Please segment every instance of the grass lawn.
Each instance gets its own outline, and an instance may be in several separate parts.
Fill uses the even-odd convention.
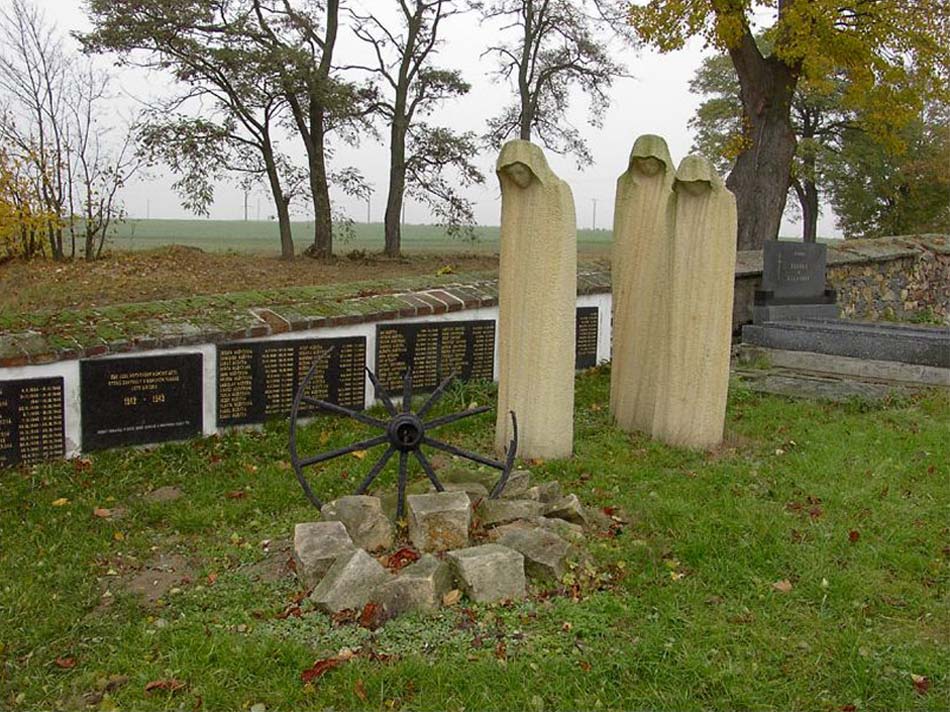
[[[946,710],[950,699],[950,536],[950,405],[945,394],[880,404],[826,404],[753,394],[737,384],[730,395],[727,447],[708,455],[672,449],[611,428],[606,407],[609,376],[601,369],[578,377],[575,458],[532,466],[535,480],[556,479],[591,505],[623,507],[633,520],[617,537],[592,540],[597,573],[577,572],[575,593],[534,591],[528,600],[509,606],[455,606],[432,618],[402,617],[373,633],[352,623],[336,625],[304,604],[302,617],[282,617],[298,591],[292,576],[279,574],[293,524],[315,517],[287,466],[286,424],[159,448],[106,452],[84,460],[0,472],[0,709],[246,709],[261,703],[269,710],[322,709],[627,709]],[[189,580],[150,603],[128,588],[138,566],[160,555],[187,562]],[[321,417],[305,430],[303,448],[309,453],[347,443],[365,431],[350,421]],[[327,498],[350,491],[369,462],[353,457],[326,467],[318,488]],[[492,417],[486,413],[452,430],[456,442],[478,450],[490,449]],[[356,656],[307,685],[301,672],[347,647]],[[488,386],[459,387],[443,409],[492,398]],[[164,484],[180,488],[184,497],[172,502],[147,502],[141,495]],[[164,680],[165,688],[146,692],[147,683]],[[95,508],[126,510],[96,517]]]

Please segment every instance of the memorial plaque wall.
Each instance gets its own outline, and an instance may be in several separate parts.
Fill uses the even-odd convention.
[[[445,378],[454,372],[460,380],[481,379],[494,380],[495,320],[479,320],[377,325],[376,372],[383,387],[393,394],[401,392],[407,366],[411,366],[414,392],[431,391]]]
[[[80,379],[83,450],[87,451],[119,446],[154,443],[187,438],[200,434],[202,427],[202,354],[176,354],[174,355],[80,361]]]
[[[576,313],[575,362],[575,368],[579,370],[593,367],[597,365],[598,328],[599,314],[599,307],[578,307]]]
[[[226,344],[217,348],[217,423],[219,427],[263,422],[269,417],[288,417],[297,391],[315,359],[329,351],[311,382],[307,395],[360,411],[365,405],[366,337],[340,338],[289,340]],[[301,404],[300,415],[307,416],[316,414],[315,408]]]
[[[45,460],[63,458],[65,453],[64,402],[64,383],[61,377],[52,378],[6,381],[0,382],[0,468],[23,464],[32,465]]]

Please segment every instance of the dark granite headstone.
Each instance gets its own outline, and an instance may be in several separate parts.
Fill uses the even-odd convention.
[[[174,354],[159,356],[86,360],[80,362],[80,382],[83,450],[88,451],[112,447],[153,443],[182,439],[200,434],[202,427],[202,354]]]
[[[753,322],[760,323],[781,320],[836,319],[839,313],[834,290],[825,287],[827,249],[825,244],[776,241],[766,241],[763,247],[763,266],[762,289],[755,292],[753,311]]]
[[[46,460],[62,458],[65,454],[64,403],[64,383],[61,377],[39,379],[4,381],[0,382],[0,468],[21,464],[32,465]]]
[[[366,337],[288,340],[221,344],[217,350],[217,423],[219,427],[264,422],[269,417],[286,417],[290,414],[294,397],[307,373],[316,359],[320,359],[318,369],[307,393],[312,397],[361,411],[365,405],[365,383]],[[299,412],[303,417],[316,414],[316,408],[302,404]]]
[[[578,307],[576,311],[575,354],[575,368],[579,370],[597,366],[598,323],[599,319],[599,307]]]
[[[460,380],[481,379],[493,380],[494,373],[495,320],[478,320],[389,324],[377,326],[376,353],[376,372],[383,387],[393,394],[401,392],[407,366],[411,366],[414,392],[432,391],[443,379],[454,373]]]
[[[827,248],[824,244],[780,241],[771,240],[765,242],[763,248],[763,267],[762,290],[771,293],[775,299],[797,299],[805,303],[809,301],[817,302],[823,299],[825,290]]]

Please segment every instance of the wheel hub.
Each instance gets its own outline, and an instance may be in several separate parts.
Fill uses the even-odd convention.
[[[418,449],[422,441],[425,431],[424,422],[413,413],[400,413],[390,420],[387,429],[387,434],[393,447],[402,452],[407,452]]]

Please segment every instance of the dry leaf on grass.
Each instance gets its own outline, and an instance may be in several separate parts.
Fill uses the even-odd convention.
[[[772,588],[777,591],[783,593],[788,593],[792,590],[793,586],[791,582],[787,579],[783,579],[772,584]]]
[[[145,686],[145,692],[149,693],[157,690],[175,693],[183,689],[186,685],[186,683],[180,680],[172,678],[168,678],[166,679],[161,679],[148,682]]]

